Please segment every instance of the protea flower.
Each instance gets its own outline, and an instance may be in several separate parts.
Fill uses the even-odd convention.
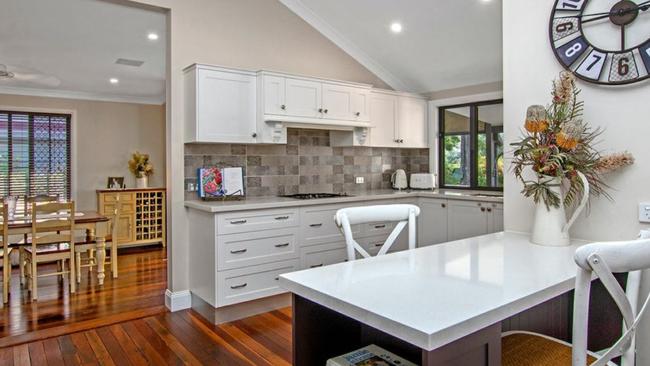
[[[584,131],[585,127],[582,121],[583,120],[575,119],[568,122],[563,125],[561,130],[556,136],[556,142],[558,146],[566,150],[572,150],[576,148],[582,135]]]
[[[540,105],[533,105],[528,107],[527,111],[527,115],[525,123],[525,128],[528,132],[533,133],[538,133],[546,131],[548,129],[549,125],[547,113],[545,107]]]

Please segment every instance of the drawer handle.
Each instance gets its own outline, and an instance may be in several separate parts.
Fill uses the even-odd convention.
[[[288,220],[289,218],[289,216],[278,216],[280,217],[276,217],[275,220]]]
[[[232,254],[242,254],[247,252],[247,249],[242,249],[240,250],[233,250],[229,252]]]
[[[247,220],[234,220],[236,221],[231,221],[230,224],[235,225],[239,225],[247,223]]]
[[[275,247],[278,248],[287,247],[291,244],[289,243],[283,243],[281,244],[276,244]]]
[[[313,265],[310,266],[310,268],[314,268],[323,267],[323,266],[322,262],[321,264]]]
[[[379,229],[386,228],[386,225],[384,224],[382,225],[375,225],[375,229]]]
[[[316,224],[311,224],[308,226],[313,227],[322,227],[323,224],[322,223],[318,223]]]
[[[247,283],[242,283],[244,284],[238,285],[230,286],[231,289],[239,289],[243,288],[247,286]]]
[[[374,247],[379,247],[383,246],[384,243],[378,243],[374,244]]]
[[[279,277],[275,277],[275,281],[279,281]]]

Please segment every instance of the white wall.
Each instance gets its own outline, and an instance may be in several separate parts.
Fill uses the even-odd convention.
[[[168,36],[167,125],[167,187],[169,195],[168,253],[170,258],[168,274],[168,288],[175,293],[189,289],[188,260],[190,247],[188,235],[186,210],[184,206],[184,138],[182,69],[193,63],[202,63],[249,69],[264,69],[367,83],[386,88],[386,84],[276,0],[130,0],[136,3],[158,6],[170,10],[168,17]]]
[[[574,237],[592,240],[614,240],[635,238],[641,228],[649,226],[639,224],[637,217],[637,202],[650,200],[650,146],[647,141],[650,136],[650,102],[650,83],[646,82],[640,85],[614,88],[591,85],[581,81],[577,84],[584,90],[581,96],[585,102],[585,112],[584,119],[594,127],[599,126],[605,129],[600,147],[605,152],[627,150],[634,154],[637,160],[635,165],[607,178],[607,183],[612,186],[611,194],[615,202],[604,199],[593,200],[589,215],[582,215],[571,230]],[[519,135],[525,116],[527,106],[534,104],[547,104],[550,100],[550,83],[562,69],[552,53],[548,37],[548,23],[554,1],[550,0],[503,0],[504,62],[504,95],[505,139],[507,144],[513,142]],[[531,200],[525,199],[520,193],[521,187],[512,174],[507,174],[505,182],[505,225],[507,230],[530,231],[533,211]],[[650,364],[647,360],[639,365]]]

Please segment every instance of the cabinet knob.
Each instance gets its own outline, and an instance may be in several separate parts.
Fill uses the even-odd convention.
[[[255,138],[257,137],[257,133],[252,133],[252,135],[250,135],[254,138]]]
[[[361,113],[360,112],[356,112],[355,114],[358,118],[359,117]]]
[[[402,139],[399,140],[400,143],[404,143],[404,140]]]
[[[286,105],[282,104],[284,105],[280,105],[282,106],[280,107],[282,110],[286,110]]]
[[[485,207],[481,207],[481,211],[484,212],[486,211]]]
[[[446,208],[448,206],[444,203],[442,204],[441,205],[442,208]]]
[[[328,113],[328,109],[324,109],[324,113],[327,114]]]
[[[394,141],[395,143],[399,143],[399,139],[395,139]]]
[[[319,108],[318,111],[319,113],[323,113],[323,109],[321,108]]]
[[[487,212],[492,212],[492,208],[487,208]]]

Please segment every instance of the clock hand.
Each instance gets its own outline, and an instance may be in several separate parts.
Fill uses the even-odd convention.
[[[579,19],[587,17],[594,17],[596,18],[591,18],[587,20],[583,20],[582,23],[586,23],[602,19],[607,18],[612,15],[617,15],[617,13],[609,11],[611,12],[606,12],[587,14],[572,15],[570,16],[557,17],[556,19],[573,18],[577,18]],[[627,14],[634,11],[638,10],[643,11],[647,11],[650,7],[650,1],[646,1],[639,4],[634,8],[626,9],[621,15]]]

